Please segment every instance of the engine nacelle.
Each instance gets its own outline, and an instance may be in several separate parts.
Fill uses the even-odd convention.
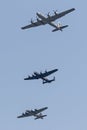
[[[50,12],[49,11],[47,15],[48,17],[48,18],[52,17],[50,16]]]
[[[26,114],[22,113],[23,116]]]
[[[41,19],[37,18],[37,21],[40,22],[40,20]]]
[[[55,12],[53,9],[54,14],[57,15],[58,15],[57,9]]]
[[[31,20],[32,25],[34,23],[32,19]]]
[[[32,74],[32,78],[33,77],[36,75]]]

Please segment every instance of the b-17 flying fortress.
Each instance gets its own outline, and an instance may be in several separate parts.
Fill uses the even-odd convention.
[[[32,27],[36,27],[41,25],[45,25],[48,24],[54,27],[55,29],[51,31],[54,32],[60,30],[61,31],[65,28],[69,26],[67,25],[61,26],[63,25],[59,24],[58,25],[53,22],[54,21],[57,19],[58,19],[73,11],[75,10],[75,8],[71,8],[71,9],[64,11],[60,13],[59,13],[56,11],[54,11],[54,15],[51,16],[48,12],[47,17],[42,14],[38,12],[36,13],[37,17],[37,21],[35,23],[31,18],[31,24],[27,25],[23,27],[20,28],[23,29],[27,29]]]
[[[44,107],[44,108],[32,110],[26,110],[26,112],[25,113],[21,113],[23,114],[17,117],[18,118],[22,118],[32,116],[36,117],[33,119],[37,120],[35,119],[44,119],[42,118],[48,115],[42,115],[42,113],[41,112],[47,109],[48,109],[48,107]]]

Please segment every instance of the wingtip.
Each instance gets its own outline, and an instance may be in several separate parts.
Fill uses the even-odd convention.
[[[24,80],[28,80],[27,76],[26,78],[25,76]]]
[[[48,109],[48,107],[45,108]]]
[[[72,8],[72,11],[76,10],[74,9],[76,8]]]
[[[56,71],[58,71],[58,69],[53,70]]]
[[[27,80],[27,78],[24,78],[24,80]]]
[[[66,27],[69,27],[69,25],[66,25]]]
[[[24,27],[21,27],[22,30],[24,30]]]

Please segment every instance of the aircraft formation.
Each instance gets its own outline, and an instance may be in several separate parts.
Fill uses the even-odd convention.
[[[37,19],[35,22],[31,19],[31,23],[28,25],[21,27],[22,30],[28,29],[34,27],[41,26],[39,25],[44,25],[48,24],[54,27],[55,28],[51,31],[54,32],[59,30],[61,31],[65,28],[69,26],[67,25],[63,25],[63,26],[60,24],[55,24],[54,21],[64,16],[69,13],[70,13],[76,9],[74,8],[70,8],[72,9],[69,9],[59,13],[56,11],[55,10],[53,15],[50,15],[50,13],[47,14],[47,16],[45,16],[42,14],[38,12],[36,13]],[[54,81],[55,81],[55,76],[51,79],[49,79],[46,77],[58,71],[58,69],[51,69],[53,70],[42,72],[35,72],[30,76],[29,74],[28,77],[25,77],[24,80],[33,80],[40,79],[42,80],[42,84],[50,83]],[[38,119],[42,119],[48,115],[46,115],[42,114],[43,111],[49,108],[47,107],[43,107],[43,108],[31,110],[27,110],[23,113],[20,115],[16,117],[19,118],[23,118],[33,116],[35,120]]]

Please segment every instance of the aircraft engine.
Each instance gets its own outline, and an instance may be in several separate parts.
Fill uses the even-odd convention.
[[[38,23],[40,20],[38,17],[37,19]]]
[[[36,111],[37,111],[37,109],[33,109]]]
[[[54,14],[57,15],[58,14],[57,9],[55,12],[53,9]]]
[[[49,11],[47,15],[48,17],[49,19],[50,17],[50,13]]]
[[[23,112],[22,115],[25,115]]]
[[[42,71],[39,73],[42,74]]]
[[[34,77],[34,74],[32,74],[32,77]]]
[[[47,70],[45,70],[45,73],[47,73]]]
[[[31,20],[32,25],[34,23],[32,19]]]

